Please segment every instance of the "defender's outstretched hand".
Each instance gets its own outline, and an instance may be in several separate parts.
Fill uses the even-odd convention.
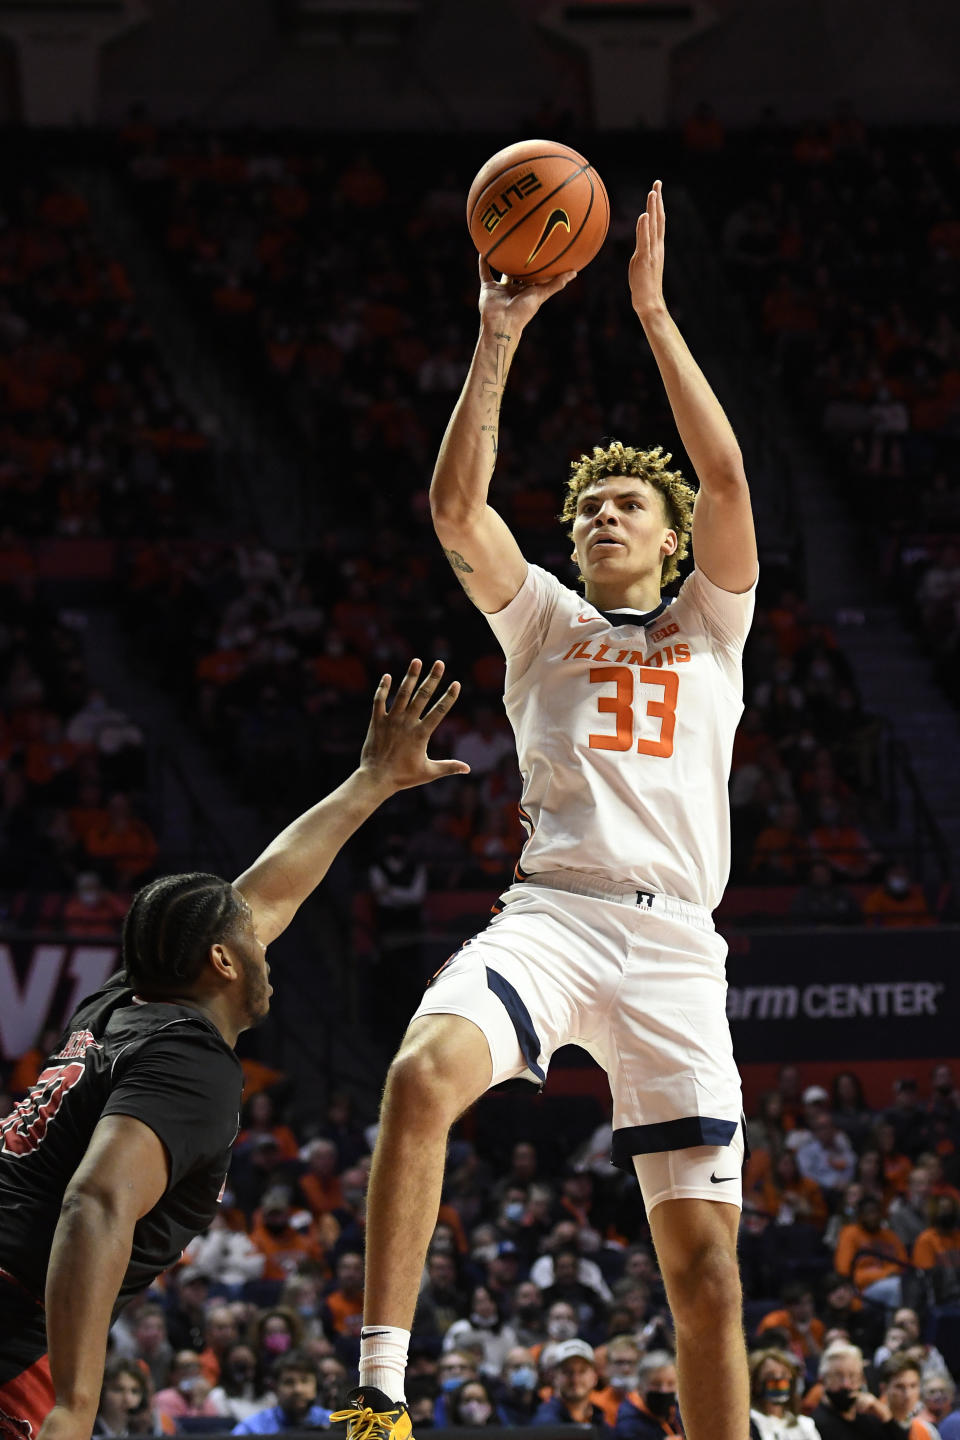
[[[430,708],[426,708],[436,690],[444,671],[443,663],[436,660],[418,688],[417,684],[422,668],[421,660],[413,659],[388,710],[387,703],[392,681],[389,674],[383,676],[375,693],[370,724],[362,750],[359,769],[393,790],[410,788],[450,775],[469,773],[469,765],[458,760],[432,760],[426,753],[431,736],[455,702],[460,690],[459,682],[454,681]]]
[[[648,195],[646,209],[639,217],[636,228],[636,248],[630,262],[628,274],[633,307],[640,318],[652,311],[665,309],[662,286],[664,262],[665,213],[662,196],[662,182],[657,180]]]
[[[508,278],[503,281],[496,280],[488,263],[480,255],[479,268],[481,284],[479,307],[484,322],[512,326],[514,335],[519,332],[537,312],[545,301],[561,291],[576,275],[577,271],[569,271],[541,283],[525,282]]]

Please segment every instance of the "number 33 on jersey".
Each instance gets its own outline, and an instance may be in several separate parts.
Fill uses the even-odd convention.
[[[754,592],[724,592],[695,570],[670,606],[646,616],[630,611],[601,613],[539,566],[530,566],[523,587],[507,608],[487,617],[507,656],[505,707],[516,736],[523,786],[522,814],[529,835],[520,860],[521,872],[535,882],[535,871],[566,869],[596,873],[715,909],[729,872],[729,813],[727,787],[735,728],[742,712],[741,654],[753,614]]]

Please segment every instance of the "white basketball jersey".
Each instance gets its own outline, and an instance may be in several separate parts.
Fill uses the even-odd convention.
[[[515,734],[523,786],[521,816],[529,834],[518,865],[519,879],[540,871],[569,869],[599,875],[715,909],[730,871],[730,825],[727,786],[735,731],[743,708],[741,654],[754,612],[754,590],[738,595],[720,589],[696,570],[687,578],[674,602],[644,627],[637,612],[603,613],[547,572],[531,564],[520,591],[506,608],[486,616],[507,657],[505,708]]]

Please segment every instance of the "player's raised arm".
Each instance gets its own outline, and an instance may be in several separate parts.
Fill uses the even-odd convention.
[[[385,800],[398,791],[450,775],[469,773],[469,766],[457,760],[434,760],[427,755],[428,741],[459,695],[459,682],[455,682],[427,709],[443,674],[443,662],[436,661],[420,684],[421,662],[413,659],[389,709],[387,703],[392,678],[385,674],[376,689],[371,719],[358,767],[337,789],[285,828],[235,883],[253,911],[254,928],[264,947],[285,929],[304,900],[316,888],[343,844]]]
[[[434,527],[446,555],[468,597],[485,613],[498,612],[515,597],[526,575],[526,561],[505,522],[486,502],[497,457],[500,407],[510,366],[523,330],[547,298],[561,291],[573,276],[571,271],[542,284],[497,283],[488,264],[480,257],[480,334],[463,389],[443,437],[429,493]]]
[[[758,565],[756,543],[750,498],[739,445],[726,415],[667,310],[662,291],[664,256],[665,215],[660,182],[656,181],[648,196],[646,209],[637,222],[635,251],[630,261],[629,278],[632,302],[657,362],[680,436],[700,483],[693,519],[693,547],[697,567],[718,587],[737,593],[748,590],[756,581]]]

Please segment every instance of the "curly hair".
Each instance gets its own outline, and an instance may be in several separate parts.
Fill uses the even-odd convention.
[[[130,983],[147,998],[173,993],[199,978],[211,945],[233,937],[249,915],[249,908],[230,883],[212,874],[197,872],[163,877],[148,884],[136,894],[124,922],[122,944],[123,960]]]
[[[571,462],[571,472],[560,517],[561,521],[571,525],[576,515],[578,498],[586,490],[601,483],[608,477],[632,475],[641,478],[659,492],[669,526],[677,533],[678,544],[675,553],[664,558],[661,575],[661,586],[666,586],[679,576],[679,562],[688,554],[696,492],[684,479],[681,472],[667,470],[673,455],[664,452],[661,446],[648,450],[639,450],[614,439],[606,448],[595,446],[591,457],[583,453],[578,460]]]

